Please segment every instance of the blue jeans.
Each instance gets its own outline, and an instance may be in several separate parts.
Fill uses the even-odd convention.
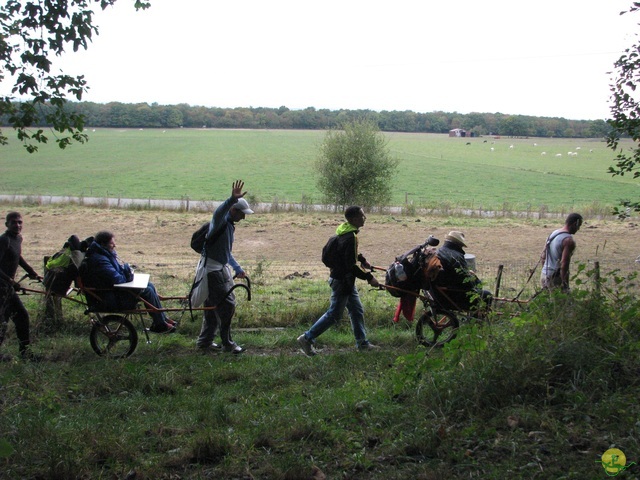
[[[326,331],[331,326],[338,323],[346,306],[350,317],[352,329],[355,337],[357,347],[368,343],[364,323],[364,309],[357,289],[355,286],[353,279],[339,279],[329,278],[329,284],[332,291],[330,299],[330,305],[328,309],[313,325],[304,335],[310,342],[314,343],[316,338]]]

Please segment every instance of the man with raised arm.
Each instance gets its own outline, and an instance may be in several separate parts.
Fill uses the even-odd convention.
[[[201,331],[196,343],[197,347],[205,351],[217,351],[222,350],[234,354],[244,353],[245,349],[234,342],[231,335],[231,322],[236,309],[235,293],[229,292],[234,285],[232,269],[237,278],[245,278],[246,274],[232,254],[232,249],[234,240],[235,224],[245,218],[246,215],[254,213],[245,199],[244,182],[239,180],[233,182],[231,196],[220,205],[214,212],[209,230],[208,237],[216,239],[206,246],[206,262],[205,266],[207,274],[208,296],[204,307],[217,307],[211,310],[205,310]],[[221,340],[221,346],[214,342],[215,337],[219,330]]]

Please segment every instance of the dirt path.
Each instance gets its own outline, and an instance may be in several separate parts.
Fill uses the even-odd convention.
[[[126,259],[143,258],[155,267],[186,265],[191,270],[197,261],[197,256],[188,246],[191,234],[203,222],[210,218],[209,214],[162,211],[140,211],[88,208],[75,206],[14,206],[4,204],[4,214],[13,209],[21,211],[25,219],[23,252],[26,259],[34,266],[40,267],[42,257],[56,252],[72,233],[84,238],[104,228],[115,232],[120,256]],[[542,221],[511,219],[480,219],[453,217],[399,217],[371,214],[360,234],[360,249],[372,263],[386,266],[397,255],[424,241],[430,233],[443,240],[446,233],[455,229],[465,232],[469,247],[467,251],[483,262],[536,262],[548,234],[563,223],[556,220]],[[316,213],[257,213],[237,225],[234,255],[245,262],[268,261],[292,266],[320,261],[321,248],[343,218],[338,214]],[[639,227],[637,222],[588,219],[576,237],[578,248],[574,257],[576,261],[603,259],[633,263],[640,254]]]

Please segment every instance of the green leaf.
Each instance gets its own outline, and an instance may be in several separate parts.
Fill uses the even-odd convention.
[[[12,455],[15,450],[12,446],[8,441],[4,439],[0,439],[0,458],[7,458]]]

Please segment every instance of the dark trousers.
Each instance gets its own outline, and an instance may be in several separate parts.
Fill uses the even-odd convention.
[[[13,321],[18,339],[20,353],[26,350],[30,342],[29,319],[29,315],[18,295],[11,287],[0,288],[0,345],[3,343],[5,336],[9,319]]]
[[[206,308],[216,306],[214,310],[205,310],[201,331],[196,343],[198,347],[205,347],[211,344],[218,332],[220,333],[221,343],[226,346],[232,345],[233,341],[231,335],[231,322],[236,309],[235,295],[232,291],[229,295],[228,293],[234,284],[228,266],[219,271],[215,271],[207,273],[207,279],[209,295],[204,304]]]
[[[129,291],[121,289],[119,290],[115,288],[103,291],[97,290],[97,294],[101,297],[99,302],[94,299],[90,301],[91,306],[98,311],[114,312],[135,309],[139,302],[139,297],[143,299],[158,310],[163,308],[153,283],[149,282],[147,287],[143,290],[133,290]],[[159,312],[151,310],[149,306],[145,304],[142,308],[149,310],[149,314],[152,319],[153,326],[160,326],[166,323],[166,316],[165,312]]]

